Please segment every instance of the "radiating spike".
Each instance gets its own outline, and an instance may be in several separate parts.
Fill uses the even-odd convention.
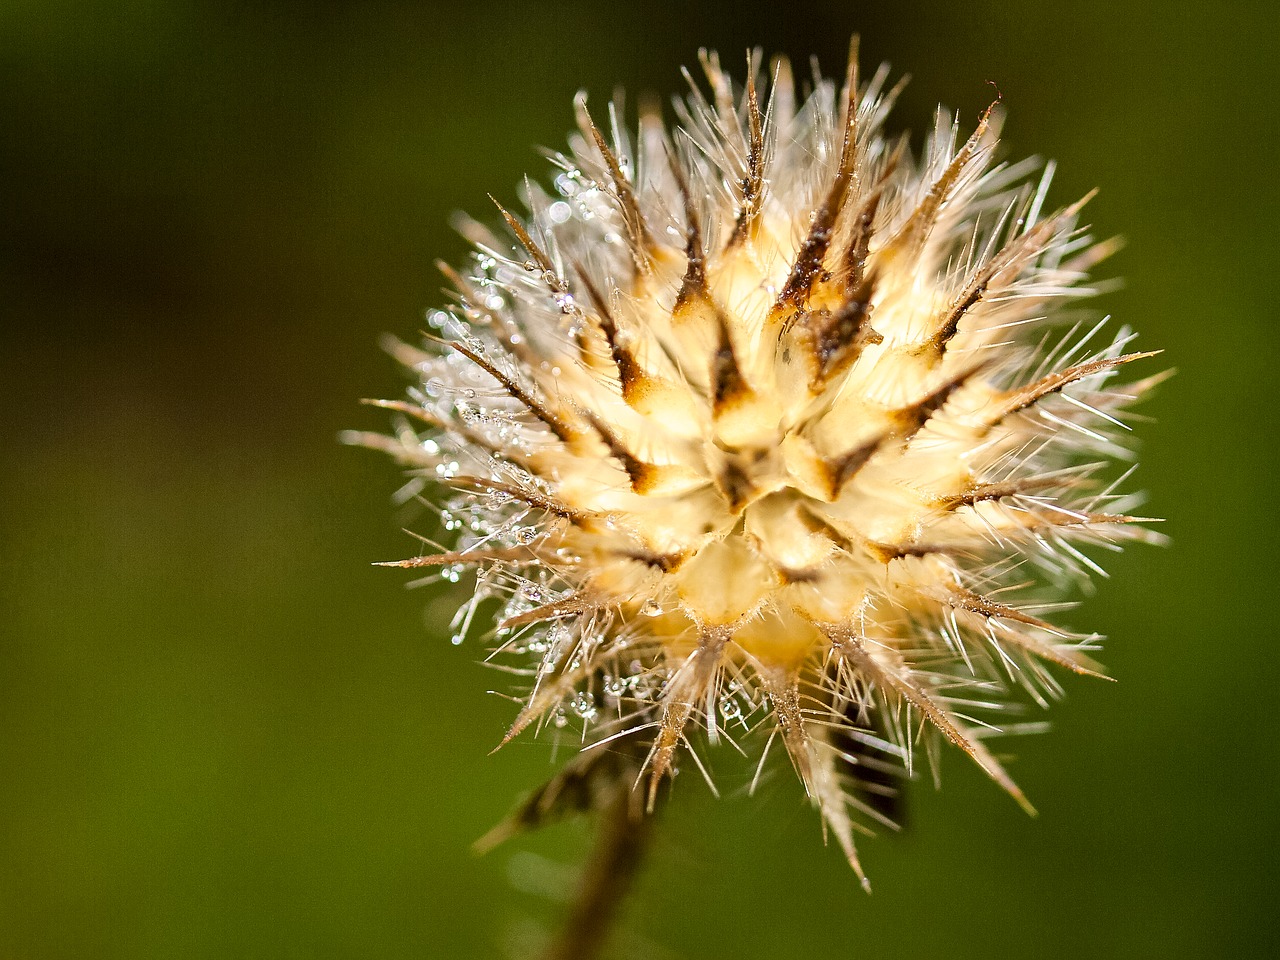
[[[577,526],[587,526],[600,518],[599,514],[574,508],[554,498],[527,487],[519,487],[496,479],[463,475],[454,475],[445,481],[451,486],[463,489],[472,489],[489,493],[501,494],[569,521]]]
[[[552,411],[488,359],[462,342],[431,337],[429,338],[456,351],[477,365],[494,379],[513,398],[522,404],[562,442],[571,443],[578,439],[580,432]]]
[[[992,286],[999,290],[1004,289],[1025,266],[1033,262],[1045,249],[1055,234],[1066,224],[1072,222],[1080,210],[1094,195],[1095,191],[1011,240],[985,263],[979,266],[967,282],[964,288],[934,325],[936,329],[929,335],[928,344],[940,355],[958,331],[959,325],[964,316],[987,296]]]
[[[840,166],[853,169],[857,135],[857,114],[859,91],[859,55],[860,37],[856,34],[851,38],[849,50],[844,91],[845,106],[843,120],[843,139]]]
[[[980,502],[997,500],[1059,486],[1064,482],[1061,478],[1050,476],[1046,477],[1029,477],[975,485],[963,493],[946,496],[938,499],[938,505],[949,512],[965,506],[973,506]]]
[[[726,251],[753,238],[764,205],[766,184],[765,178],[766,150],[763,122],[756,85],[754,61],[749,54],[746,96],[748,135],[746,170],[738,182],[739,194],[739,209],[733,229],[725,245]]]
[[[561,670],[547,682],[539,685],[532,694],[496,747],[490,753],[495,753],[514,739],[553,706],[574,690],[578,683],[598,669],[598,664],[591,659],[575,668],[563,669],[566,663],[560,662],[555,669]]]
[[[651,812],[655,803],[658,788],[663,778],[669,774],[687,722],[705,697],[715,679],[729,634],[723,627],[704,630],[699,639],[699,646],[684,662],[670,679],[662,696],[663,712],[660,731],[652,753],[647,803]]]
[[[950,196],[965,169],[977,154],[980,144],[990,128],[990,122],[995,103],[985,109],[974,132],[931,186],[928,192],[899,230],[879,254],[887,260],[902,256],[909,259],[917,254],[935,223],[942,206]]]
[[[854,180],[856,164],[856,60],[850,66],[851,89],[848,93],[842,146],[835,177],[825,197],[812,214],[810,230],[801,245],[786,282],[774,305],[773,317],[781,319],[790,311],[802,309],[807,302],[815,282],[823,275],[823,263],[832,239],[836,221],[844,207]]]
[[[444,552],[396,561],[375,562],[373,566],[410,569],[458,564],[475,564],[489,562],[499,562],[516,561],[537,562],[537,558],[527,546],[516,547]]]
[[[949,711],[938,703],[920,686],[907,679],[899,670],[882,666],[865,648],[861,640],[853,631],[846,628],[834,628],[829,633],[834,647],[840,655],[848,658],[856,669],[879,684],[886,694],[890,691],[908,701],[937,729],[949,740],[970,756],[994,780],[1003,787],[1028,814],[1035,815],[1035,810],[1002,766],[980,741],[965,735]]]
[[[948,604],[985,617],[1006,619],[1052,631],[1058,630],[1052,624],[1010,606],[965,589],[957,587],[952,589],[941,599]]]
[[[933,597],[946,605],[989,620],[1007,620],[1038,628],[1053,633],[1061,633],[1052,624],[1002,603],[961,588],[954,588],[947,593]],[[1110,679],[1089,659],[1080,654],[1067,655],[1051,644],[1017,631],[1009,630],[1003,634],[1008,640],[1040,658],[1057,664],[1079,674],[1092,676],[1101,679]]]
[[[586,105],[585,97],[580,96],[576,102],[579,113],[579,123],[585,133],[591,137],[605,163],[620,207],[634,262],[641,273],[647,273],[651,266],[651,259],[655,244],[653,237],[641,210],[633,189],[622,170],[619,160],[592,119]]]
[[[731,84],[721,67],[718,52],[700,48],[698,52],[699,60],[713,93],[716,115],[722,135],[727,136],[738,128]]]
[[[391,457],[402,466],[416,468],[430,467],[438,462],[437,457],[427,455],[422,449],[408,446],[398,437],[365,431],[347,430],[339,435],[340,442],[352,446],[359,446],[385,454]]]
[[[540,606],[517,615],[505,619],[498,624],[498,630],[511,629],[531,623],[560,619],[581,614],[586,611],[601,609],[604,605],[599,599],[583,590],[564,599]]]
[[[956,547],[949,544],[916,540],[894,543],[888,543],[871,540],[863,540],[862,546],[866,554],[878,562],[886,565],[897,560],[935,555],[946,555],[956,552]]]
[[[685,174],[678,160],[672,155],[670,164],[684,207],[687,232],[687,268],[673,311],[673,319],[696,312],[705,313],[715,325],[716,346],[712,359],[709,381],[713,411],[718,416],[731,406],[749,397],[753,393],[742,372],[731,336],[728,317],[713,297],[707,283],[705,252],[699,218]]]
[[[674,151],[668,154],[669,167],[677,186],[685,218],[686,230],[686,269],[672,314],[678,314],[693,301],[710,302],[710,292],[707,284],[706,257],[702,239],[701,224],[683,167]]]
[[[362,404],[395,411],[414,418],[428,425],[441,430],[453,429],[456,425],[427,410],[418,404],[406,401],[365,398],[360,401]]]
[[[1032,383],[1018,389],[1006,392],[993,411],[986,416],[985,421],[989,427],[998,424],[1010,416],[1027,409],[1043,399],[1056,393],[1074,382],[1134,361],[1159,355],[1162,351],[1133,352],[1119,357],[1103,357],[1081,363],[1065,369],[1049,373]]]
[[[545,251],[535,242],[521,223],[490,193],[489,198],[494,204],[509,227],[528,254],[537,264],[544,275],[558,276],[558,272],[553,262]],[[559,292],[559,288],[553,286],[553,291]]]
[[[770,89],[770,106],[767,112],[773,116],[779,134],[786,137],[795,121],[796,113],[795,81],[790,59],[784,55],[776,55],[771,62],[773,80]]]

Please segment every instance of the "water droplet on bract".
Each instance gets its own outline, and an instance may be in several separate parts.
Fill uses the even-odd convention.
[[[548,215],[552,222],[556,224],[562,224],[568,221],[572,215],[572,209],[570,205],[563,201],[556,201],[549,206],[548,211]]]
[[[612,697],[621,697],[626,690],[627,682],[624,678],[610,675],[606,675],[603,684],[603,688],[606,694]]]
[[[660,615],[663,611],[661,604],[657,600],[650,599],[641,606],[640,611],[643,615],[652,617]]]
[[[519,543],[527,545],[535,541],[539,537],[539,532],[536,527],[529,526],[517,529],[515,536]]]
[[[456,633],[451,636],[450,641],[453,645],[457,646],[462,644],[464,640],[464,634],[460,633]]]
[[[555,727],[561,729],[568,725],[568,719],[563,710],[558,710],[553,716],[552,722]]]
[[[597,714],[596,707],[593,698],[584,692],[577,694],[573,700],[572,706],[575,713],[583,719],[589,721],[595,718]]]
[[[577,192],[578,186],[575,181],[580,175],[577,170],[572,170],[561,174],[555,178],[554,184],[559,193],[565,196],[571,196]]]
[[[741,707],[737,699],[733,697],[723,697],[719,703],[719,710],[723,720],[730,721],[738,719],[741,715]]]

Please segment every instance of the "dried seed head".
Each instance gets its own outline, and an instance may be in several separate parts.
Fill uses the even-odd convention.
[[[581,725],[587,743],[638,741],[648,800],[683,752],[696,762],[694,729],[713,744],[757,730],[762,753],[779,740],[831,831],[861,875],[851,835],[860,819],[884,819],[885,769],[911,765],[916,743],[953,742],[1026,807],[1023,796],[985,743],[989,735],[1018,729],[1006,719],[1017,691],[1042,704],[1059,691],[1048,665],[1091,674],[1097,635],[1070,633],[1044,617],[1072,580],[1099,569],[1081,547],[1154,537],[1101,475],[1119,457],[1123,411],[1152,381],[1115,385],[1120,368],[1149,354],[1132,352],[1126,330],[1103,342],[1104,323],[1051,334],[1065,304],[1091,293],[1085,271],[1106,252],[1077,226],[1082,202],[1046,213],[1051,166],[1029,181],[1035,163],[994,164],[998,111],[989,108],[963,141],[957,120],[942,112],[919,160],[881,130],[897,90],[885,91],[886,69],[861,83],[854,58],[843,86],[822,78],[798,101],[786,62],[776,62],[767,94],[754,56],[745,89],[735,90],[714,56],[703,56],[711,97],[694,84],[671,131],[651,112],[630,135],[612,108],[603,128],[578,100],[579,134],[560,155],[552,192],[529,184],[522,215],[500,210],[508,235],[469,225],[475,260],[452,279],[456,305],[432,314],[428,348],[392,347],[418,380],[407,401],[382,403],[403,416],[393,437],[354,435],[451,492],[443,515],[453,546],[397,565],[441,567],[449,580],[473,569],[477,588],[453,623],[459,641],[486,599],[498,601],[497,650],[530,680],[507,740],[534,724]]]

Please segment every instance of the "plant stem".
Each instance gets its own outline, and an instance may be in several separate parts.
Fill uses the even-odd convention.
[[[541,960],[592,960],[598,956],[606,940],[613,921],[640,867],[651,831],[651,816],[644,813],[638,796],[629,789],[629,783],[619,785],[615,796],[601,812],[599,833],[580,881],[578,890],[563,928],[543,956]]]

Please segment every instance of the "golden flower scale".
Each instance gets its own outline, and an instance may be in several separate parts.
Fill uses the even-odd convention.
[[[1117,385],[1118,368],[1152,354],[1129,351],[1132,333],[1082,319],[1063,331],[1063,308],[1092,293],[1086,272],[1115,245],[1095,242],[1077,225],[1083,200],[1052,213],[1045,206],[1053,166],[993,163],[999,112],[989,107],[967,139],[942,111],[920,158],[881,131],[898,89],[886,89],[886,68],[861,83],[854,55],[843,85],[817,76],[799,96],[787,61],[774,61],[766,91],[758,58],[738,90],[712,54],[701,58],[708,85],[675,102],[678,124],[668,131],[656,109],[643,111],[633,134],[612,106],[602,126],[578,99],[578,128],[549,191],[528,184],[520,214],[499,208],[506,229],[465,228],[477,251],[464,271],[445,270],[457,294],[453,307],[432,313],[425,347],[391,346],[416,379],[408,400],[378,402],[399,415],[393,436],[351,434],[347,439],[389,451],[422,483],[443,487],[449,546],[396,566],[439,567],[447,581],[473,575],[475,590],[454,619],[455,643],[496,608],[493,659],[526,678],[507,741],[534,725],[568,732],[584,746],[565,776],[584,783],[605,767],[651,805],[682,757],[706,772],[698,753],[725,741],[765,757],[778,742],[859,877],[853,832],[885,816],[886,769],[912,770],[913,750],[950,740],[1027,809],[1031,808],[988,745],[988,737],[1029,727],[1009,720],[1016,694],[1042,705],[1060,691],[1050,667],[1094,675],[1097,634],[1076,634],[1045,618],[1070,586],[1098,567],[1082,548],[1152,538],[1104,471],[1124,458],[1122,412],[1156,380]],[[564,778],[539,792],[522,817],[532,823],[566,791]]]

